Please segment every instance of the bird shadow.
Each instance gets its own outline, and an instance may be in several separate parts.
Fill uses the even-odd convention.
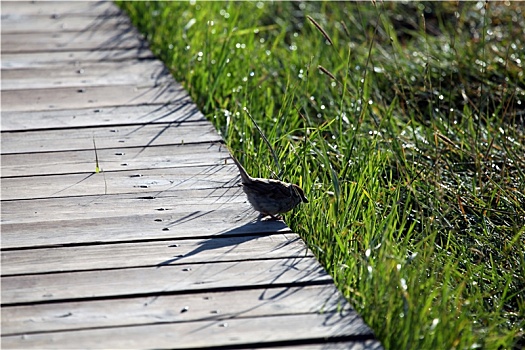
[[[204,240],[194,249],[184,254],[177,255],[171,258],[161,262],[156,265],[158,267],[166,266],[183,261],[202,253],[213,250],[220,250],[222,255],[227,255],[240,245],[267,235],[289,231],[287,225],[282,221],[264,221],[259,218],[237,227],[227,230],[212,237]],[[196,219],[194,214],[193,216],[184,218],[184,220]],[[171,244],[169,247],[177,248],[180,244]],[[202,212],[198,217],[207,214]]]

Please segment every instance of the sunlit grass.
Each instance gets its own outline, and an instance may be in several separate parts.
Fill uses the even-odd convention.
[[[268,177],[278,173],[271,154],[243,108],[250,111],[274,147],[284,172],[284,179],[302,185],[311,202],[285,217],[288,224],[303,237],[387,349],[488,348],[517,348],[523,345],[525,274],[525,140],[524,13],[518,3],[489,5],[482,3],[380,3],[152,2],[120,3],[150,42],[152,49],[166,64],[221,133],[251,174]]]

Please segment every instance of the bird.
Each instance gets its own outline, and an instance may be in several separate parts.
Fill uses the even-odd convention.
[[[270,216],[273,219],[281,219],[277,214],[288,212],[297,206],[302,203],[308,203],[308,200],[304,193],[303,189],[297,185],[273,179],[257,178],[251,177],[237,159],[232,155],[231,157],[239,169],[241,177],[241,181],[243,190],[247,196],[249,202],[254,209],[260,213],[262,217]]]

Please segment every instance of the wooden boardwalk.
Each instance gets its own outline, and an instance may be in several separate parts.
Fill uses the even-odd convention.
[[[2,2],[1,237],[1,329],[2,348],[228,348],[381,349],[373,334],[334,287],[333,282],[298,236],[282,222],[258,222],[238,184],[239,176],[219,135],[194,105],[182,87],[171,78],[162,63],[155,58],[126,17],[112,3],[78,2]],[[103,172],[96,173],[96,155]]]

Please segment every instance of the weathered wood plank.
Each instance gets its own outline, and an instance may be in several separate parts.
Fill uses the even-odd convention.
[[[315,285],[313,286],[260,289],[252,289],[237,291],[201,293],[197,294],[165,295],[146,297],[130,298],[49,304],[15,306],[2,308],[2,335],[69,330],[97,327],[107,327],[137,325],[148,323],[171,322],[185,322],[205,320],[217,320],[233,318],[312,313],[350,312],[348,303],[329,285]]]
[[[110,328],[41,334],[2,337],[3,345],[9,348],[74,348],[80,344],[86,349],[105,348],[165,348],[174,349],[205,348],[211,346],[225,346],[241,345],[247,348],[257,348],[266,343],[279,342],[287,342],[311,340],[315,343],[325,343],[328,347],[330,338],[356,336],[359,341],[373,337],[372,333],[355,312],[345,314],[335,313],[321,314],[283,315],[278,316],[237,318],[228,320],[187,322],[125,327]],[[298,324],[302,330],[308,330],[307,334],[298,331]]]
[[[234,186],[237,182],[238,171],[236,167],[230,165],[226,166],[211,165],[190,167],[154,169],[141,170],[139,175],[136,170],[115,172],[71,174],[27,177],[4,178],[1,183],[2,196],[3,200],[45,198],[71,196],[96,195],[128,193],[142,193],[154,191],[160,192],[170,190],[185,189],[214,188],[228,186]],[[92,168],[95,170],[95,163]]]
[[[2,154],[83,150],[90,150],[94,152],[93,140],[95,140],[97,150],[108,149],[116,149],[126,147],[139,147],[182,144],[188,143],[215,142],[221,142],[222,138],[217,133],[211,123],[205,121],[192,123],[172,123],[143,125],[90,127],[73,130],[69,129],[59,129],[15,132],[3,132],[1,140]],[[187,113],[195,113],[190,108]],[[182,110],[176,113],[184,113]]]
[[[331,278],[319,264],[315,258],[309,257],[299,257],[295,258],[231,262],[218,262],[199,264],[168,265],[159,267],[129,268],[125,269],[86,271],[36,275],[7,276],[1,278],[2,305],[17,303],[29,303],[39,301],[50,301],[116,297],[176,292],[182,292],[212,290],[221,288],[251,288],[272,285],[302,283],[331,283]]]
[[[146,191],[139,194],[135,193],[112,195],[78,196],[72,197],[61,197],[27,200],[3,200],[1,206],[2,224],[20,224],[52,222],[71,220],[78,220],[101,219],[105,217],[117,218],[122,217],[123,221],[129,220],[128,216],[132,215],[163,214],[174,214],[185,213],[201,204],[206,208],[213,205],[220,206],[230,203],[243,203],[247,201],[240,186],[236,183],[234,187],[226,187],[198,189],[194,188],[160,191]],[[241,211],[246,208],[240,206]],[[166,219],[170,219],[169,215]]]
[[[157,123],[176,123],[202,121],[206,120],[203,115],[192,102],[189,96],[185,94],[181,94],[174,103],[159,105],[117,106],[116,107],[45,111],[10,112],[2,111],[1,128],[3,132],[10,131],[18,131],[40,129],[45,129],[94,126],[98,127],[111,125],[112,126],[123,124],[131,125]],[[2,137],[10,135],[4,133]],[[5,148],[1,150],[5,153]]]
[[[101,15],[97,16],[89,15],[89,12],[86,13],[62,15],[44,15],[37,18],[35,15],[15,13],[5,14],[2,8],[2,19],[1,28],[3,34],[20,33],[44,33],[67,32],[96,31],[122,30],[131,29],[132,26],[128,18],[121,16],[114,17]]]
[[[125,163],[125,170],[137,170],[158,168],[216,165],[224,164],[225,159],[230,157],[226,147],[219,143],[200,143],[196,144],[175,145],[152,147],[139,147],[112,149],[104,149],[96,150],[100,169],[107,172],[122,170]],[[52,152],[11,154],[1,155],[2,167],[2,177],[67,174],[78,173],[88,173],[94,171],[95,151],[74,151]],[[188,154],[193,155],[188,158]]]
[[[2,50],[9,53],[66,51],[79,50],[102,50],[129,49],[145,47],[146,42],[142,41],[136,30],[131,30],[111,31],[102,31],[96,32],[92,31],[74,32],[59,32],[51,35],[48,33],[20,33],[2,34],[1,39]]]
[[[184,191],[147,192],[140,195],[132,194],[113,196],[108,195],[100,196],[70,197],[25,201],[2,201],[2,222],[1,243],[3,249],[13,248],[110,242],[180,239],[219,236],[287,232],[291,230],[281,221],[256,221],[257,215],[249,205],[239,186],[233,188],[198,190],[192,189]]]
[[[2,3],[2,16],[19,16],[23,15],[40,16],[51,16],[55,17],[68,14],[81,15],[93,17],[94,16],[105,16],[122,14],[120,10],[111,2],[107,1],[6,1]]]
[[[64,247],[58,247],[29,250],[1,251],[2,276],[13,275],[105,269],[173,265],[194,263],[236,261],[251,260],[255,258],[260,259],[286,258],[312,256],[301,239],[297,234],[278,234],[269,236],[247,236],[215,237],[210,239],[163,241],[92,245],[88,246]]]
[[[237,205],[208,206],[210,208],[202,211],[202,207],[183,208],[176,214],[164,214],[164,210],[158,215],[153,214],[140,216],[132,215],[125,217],[107,217],[96,220],[89,220],[47,221],[42,223],[16,224],[2,224],[2,248],[9,249],[44,247],[59,245],[111,242],[124,242],[200,238],[205,238],[213,236],[256,235],[274,234],[280,232],[290,232],[289,228],[281,221],[256,221],[257,215],[246,203],[241,206]]]
[[[3,111],[26,111],[49,110],[104,107],[126,105],[157,104],[168,103],[178,99],[186,93],[180,85],[175,83],[167,83],[162,85],[154,86],[119,85],[111,86],[73,87],[46,89],[10,90],[1,92]]]
[[[2,71],[2,77],[1,86],[3,91],[9,90],[40,89],[62,87],[85,87],[111,85],[138,85],[142,87],[153,86],[174,82],[168,70],[160,61],[154,60],[128,60],[124,62],[114,62],[80,63],[76,65],[42,68],[42,67],[27,69],[15,69]]]
[[[0,65],[2,70],[14,69],[55,67],[59,66],[63,67],[71,65],[76,65],[81,63],[104,62],[114,61],[117,62],[124,62],[129,59],[138,59],[155,58],[150,50],[143,48],[133,48],[131,49],[97,50],[79,50],[71,51],[49,52],[13,53],[6,53],[2,52],[2,58]]]

